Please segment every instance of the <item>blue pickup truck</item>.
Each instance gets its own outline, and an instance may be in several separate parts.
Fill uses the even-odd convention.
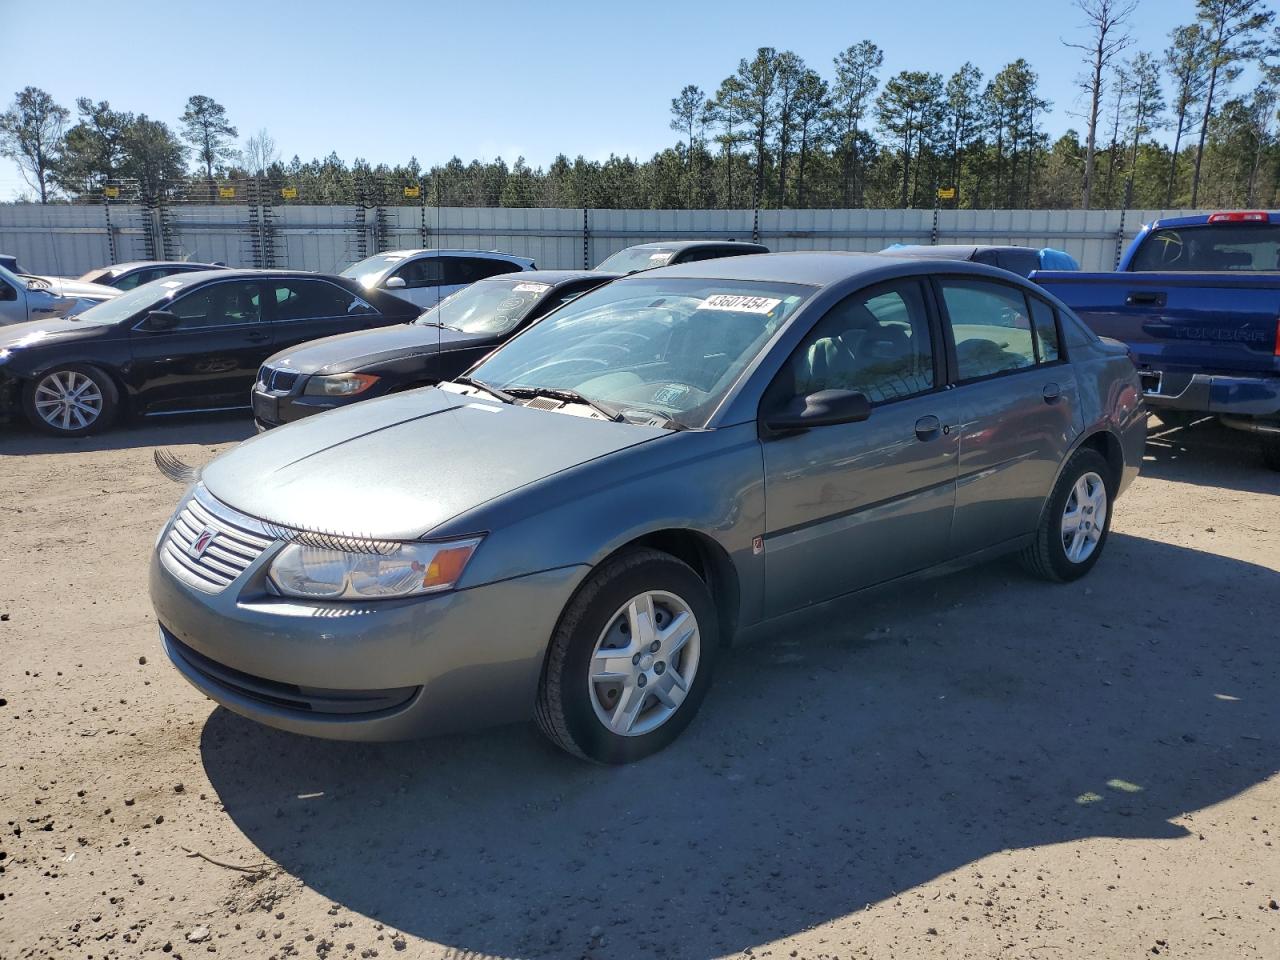
[[[1124,254],[1116,273],[1037,271],[1030,277],[1064,301],[1097,333],[1126,343],[1139,370],[1147,404],[1166,423],[1174,424],[1200,416],[1215,415],[1224,425],[1259,436],[1267,464],[1280,471],[1280,212],[1234,211],[1158,220],[1144,227]]]

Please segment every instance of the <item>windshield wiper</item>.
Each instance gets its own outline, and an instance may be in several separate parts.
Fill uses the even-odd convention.
[[[486,392],[505,403],[514,403],[515,398],[513,394],[504,391],[477,379],[463,375],[452,378],[454,382],[459,383],[477,388]]]
[[[510,387],[508,391],[513,397],[528,396],[543,396],[568,402],[587,405],[609,420],[615,422],[623,422],[625,419],[621,411],[607,404],[587,398],[576,390],[563,388]]]
[[[460,328],[439,322],[440,321],[428,321],[424,322],[412,321],[418,325],[439,327],[438,328],[451,330],[457,332],[463,332]]]

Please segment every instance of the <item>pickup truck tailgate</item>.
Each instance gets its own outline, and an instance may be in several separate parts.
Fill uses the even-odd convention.
[[[1036,272],[1031,278],[1067,303],[1095,333],[1126,342],[1140,366],[1167,371],[1217,372],[1239,374],[1274,374],[1280,371],[1277,327],[1280,322],[1280,274],[1217,273],[1118,273]]]

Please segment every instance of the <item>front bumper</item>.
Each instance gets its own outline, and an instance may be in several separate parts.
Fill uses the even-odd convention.
[[[1152,409],[1183,410],[1211,414],[1245,417],[1280,418],[1280,376],[1261,376],[1255,377],[1148,370],[1142,370],[1143,398]]]
[[[366,399],[376,394],[363,394],[348,398],[338,397],[305,396],[301,394],[264,390],[259,383],[252,389],[251,402],[255,420],[261,428],[268,429],[302,419],[308,416],[345,406]]]
[[[149,586],[165,649],[175,667],[204,694],[235,712],[265,724],[300,734],[343,740],[397,740],[525,720],[532,717],[545,651],[564,605],[589,568],[583,565],[546,571],[496,583],[421,598],[363,603],[310,603],[273,597],[260,587],[275,548],[270,548],[221,593],[208,594],[175,578],[153,553]]]

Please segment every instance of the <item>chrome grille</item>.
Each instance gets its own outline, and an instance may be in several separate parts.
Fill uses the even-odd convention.
[[[274,540],[262,523],[235,511],[214,499],[201,484],[183,508],[173,519],[161,550],[161,561],[169,572],[191,586],[208,593],[219,593],[244,572]],[[213,536],[202,551],[194,551],[195,544],[208,531]]]

